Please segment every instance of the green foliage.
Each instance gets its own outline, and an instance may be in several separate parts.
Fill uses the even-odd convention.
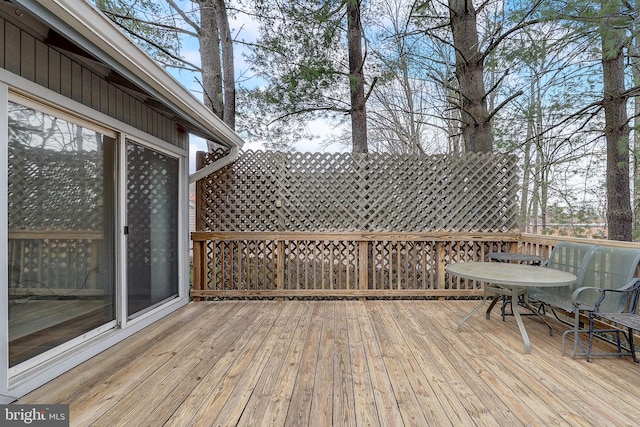
[[[255,14],[260,25],[260,33],[258,41],[247,58],[254,72],[265,84],[247,91],[243,108],[262,112],[263,130],[276,126],[290,126],[293,120],[302,120],[337,114],[341,115],[350,110],[348,91],[350,86],[345,35],[346,26],[344,4],[340,1],[318,1],[297,0],[282,2],[276,8],[271,1],[259,0],[254,2]]]

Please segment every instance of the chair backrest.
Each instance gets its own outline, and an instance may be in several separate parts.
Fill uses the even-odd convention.
[[[545,266],[546,267],[569,272],[577,276],[576,284],[569,286],[562,286],[555,288],[547,288],[559,297],[569,299],[576,288],[582,286],[585,269],[584,268],[596,246],[595,245],[569,242],[560,242],[554,248],[550,255],[550,257]]]
[[[593,251],[585,264],[581,282],[581,286],[610,289],[619,289],[630,283],[635,276],[640,260],[640,249],[597,246]],[[624,310],[628,303],[628,294],[620,293],[608,293],[606,299],[600,304],[600,312],[618,313]],[[601,295],[599,292],[583,292],[580,296],[580,301],[592,306]]]

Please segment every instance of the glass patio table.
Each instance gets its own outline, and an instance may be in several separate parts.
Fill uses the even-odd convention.
[[[525,295],[524,303],[534,314],[539,315],[533,307],[528,306],[526,294],[529,287],[547,287],[568,286],[574,283],[578,279],[574,274],[554,269],[520,264],[484,262],[462,262],[449,265],[445,267],[447,272],[461,278],[485,282],[483,297],[482,301],[466,316],[458,324],[458,331],[461,331],[462,325],[478,311],[487,301],[489,293],[510,297],[513,315],[517,323],[524,342],[524,352],[528,354],[531,349],[531,344],[519,311],[517,302],[520,295]],[[486,318],[490,320],[490,313],[499,299],[494,297],[486,312]],[[551,327],[541,316],[540,318],[551,328]]]

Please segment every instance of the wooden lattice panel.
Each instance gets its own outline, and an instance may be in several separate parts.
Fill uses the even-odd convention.
[[[103,157],[96,151],[69,151],[22,145],[21,140],[13,139],[8,146],[8,220],[9,238],[7,242],[9,269],[9,289],[17,295],[31,294],[75,297],[81,294],[91,294],[94,289],[100,291],[104,286],[100,267],[103,263],[104,192],[102,180],[95,178],[104,176]]]
[[[447,156],[330,153],[288,153],[247,151],[231,164],[199,181],[198,196],[198,229],[205,231],[394,231],[401,232],[446,231],[469,231],[501,232],[515,229],[517,222],[516,194],[517,190],[516,162],[514,157],[502,155],[468,154],[463,157]],[[206,154],[204,164],[210,164],[226,154],[219,151]]]
[[[274,290],[276,285],[276,270],[275,241],[265,241],[240,240],[242,241],[228,241],[210,242],[206,247],[206,257],[208,261],[206,266],[208,290],[217,291],[239,290],[244,291],[263,291]]]
[[[25,147],[15,142],[8,146],[9,162],[9,212],[8,223],[9,229],[34,230],[100,230],[103,225],[102,209],[103,195],[102,182],[95,177],[102,174],[103,167],[101,157],[92,151],[87,152],[81,151],[71,153],[34,147]]]

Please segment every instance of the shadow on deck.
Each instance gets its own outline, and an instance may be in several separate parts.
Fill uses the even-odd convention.
[[[473,308],[475,301],[229,301],[192,303],[22,398],[18,403],[70,404],[72,425],[138,426],[185,425],[303,426],[307,425],[364,426],[389,425],[421,426],[506,425],[637,425],[640,421],[640,367],[628,358],[598,358],[593,362],[561,356],[561,332],[565,327],[559,324],[551,338],[545,326],[532,318],[524,319],[532,342],[532,354],[524,355],[522,341],[514,319],[508,316],[504,323],[497,314],[488,322],[481,311],[465,325],[461,334],[455,330],[458,320]]]

